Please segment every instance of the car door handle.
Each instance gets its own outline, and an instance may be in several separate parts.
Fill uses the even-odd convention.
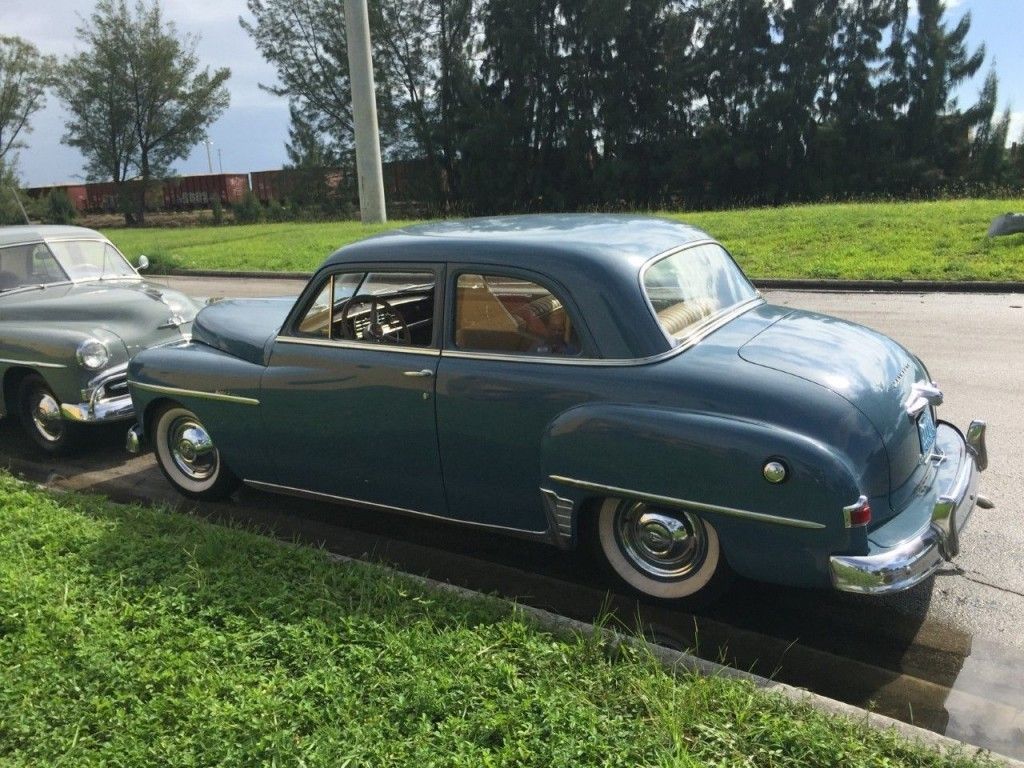
[[[416,371],[406,371],[402,374],[407,377],[432,377],[434,374],[431,369],[423,369]]]

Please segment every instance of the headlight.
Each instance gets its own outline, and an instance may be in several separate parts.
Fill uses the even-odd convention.
[[[103,367],[109,362],[110,356],[108,349],[103,343],[95,339],[87,339],[78,346],[76,355],[79,363],[85,368],[89,370],[97,370]]]

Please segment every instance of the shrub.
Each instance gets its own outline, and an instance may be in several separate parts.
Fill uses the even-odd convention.
[[[55,189],[48,194],[43,215],[45,223],[66,225],[72,223],[77,216],[77,212],[71,200],[65,191],[60,189]]]
[[[218,196],[212,200],[211,209],[212,223],[215,225],[219,225],[223,223],[224,212],[222,204]]]
[[[253,223],[257,223],[263,220],[265,213],[263,208],[256,196],[249,190],[240,202],[236,203],[232,206],[235,221],[242,224]]]

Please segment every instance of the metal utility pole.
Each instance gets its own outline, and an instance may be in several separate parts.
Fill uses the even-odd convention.
[[[213,173],[211,153],[210,151],[212,142],[209,138],[205,139],[206,149],[208,161],[208,170],[211,175]]]
[[[222,175],[223,173],[222,150],[222,149],[218,147],[218,156],[219,171]]]
[[[344,6],[351,84],[357,172],[361,219],[364,224],[385,223],[386,213],[372,62],[367,4],[366,0],[345,0]]]

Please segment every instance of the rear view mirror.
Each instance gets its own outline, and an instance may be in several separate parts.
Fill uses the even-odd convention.
[[[138,271],[142,271],[147,270],[150,264],[148,257],[144,255],[139,255],[137,267]]]

